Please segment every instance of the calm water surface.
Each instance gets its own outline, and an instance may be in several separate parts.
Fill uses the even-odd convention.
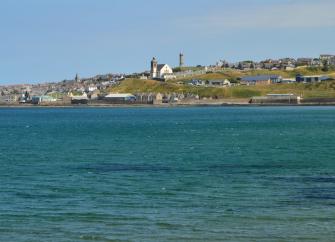
[[[244,108],[219,107],[215,108],[123,108],[109,109],[79,108],[57,109],[32,108],[28,109],[0,109],[0,241],[335,241],[335,107],[284,107]]]

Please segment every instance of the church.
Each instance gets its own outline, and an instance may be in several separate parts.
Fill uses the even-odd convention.
[[[169,79],[173,79],[176,77],[173,75],[173,71],[172,69],[169,65],[165,64],[158,64],[158,63],[155,57],[154,56],[151,62],[151,78],[154,79],[166,80]]]

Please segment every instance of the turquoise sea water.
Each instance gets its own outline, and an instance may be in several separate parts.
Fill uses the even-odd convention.
[[[251,108],[218,107],[214,108],[79,108],[57,109],[38,108],[20,109],[0,109],[0,241],[335,241],[335,107],[273,107]]]

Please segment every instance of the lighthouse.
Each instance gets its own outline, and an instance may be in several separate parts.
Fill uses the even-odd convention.
[[[184,55],[185,54],[181,53],[179,55],[179,66],[180,68],[184,67]]]

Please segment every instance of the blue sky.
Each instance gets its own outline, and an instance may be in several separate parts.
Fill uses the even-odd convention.
[[[135,72],[148,69],[150,59],[155,55],[161,63],[167,63],[173,66],[177,65],[179,52],[184,51],[186,64],[190,65],[205,64],[212,64],[221,59],[234,60],[276,58],[291,56],[296,57],[313,57],[323,53],[335,53],[335,1],[331,0],[174,0],[167,1],[153,0],[0,0],[0,84],[54,81],[73,78],[77,72],[83,77],[106,73]]]

